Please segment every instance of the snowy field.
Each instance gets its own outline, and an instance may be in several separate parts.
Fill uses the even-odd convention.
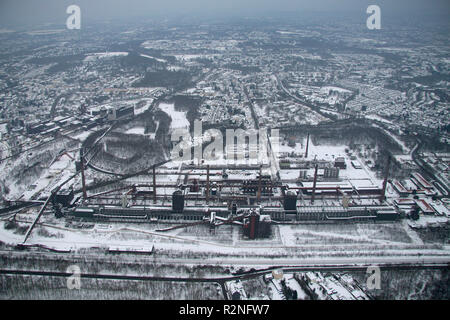
[[[324,86],[326,87],[321,87],[320,90],[321,93],[328,93],[330,90],[335,91],[342,93],[351,93],[351,91],[349,90],[338,87],[330,86]]]
[[[95,61],[99,59],[116,57],[125,56],[129,55],[128,54],[128,52],[101,52],[99,53],[95,53],[91,54],[84,59],[83,62],[91,62]]]
[[[171,126],[170,128],[171,130],[183,128],[189,129],[190,125],[189,122],[186,117],[186,112],[178,111],[175,110],[175,106],[172,102],[172,104],[166,103],[160,103],[159,106],[160,109],[171,117],[172,121],[171,122]]]
[[[126,131],[125,133],[129,134],[144,135],[145,133],[145,128],[140,126],[136,126],[138,127],[134,127]]]
[[[386,223],[324,224],[272,225],[271,237],[267,239],[248,240],[243,237],[241,226],[221,226],[211,233],[208,226],[198,226],[164,232],[155,231],[174,224],[96,224],[93,228],[79,229],[65,225],[63,221],[55,219],[50,212],[41,218],[42,225],[33,232],[29,240],[29,244],[36,243],[59,249],[77,250],[82,248],[115,246],[150,250],[153,246],[158,250],[177,252],[181,254],[191,253],[191,258],[201,254],[211,255],[238,256],[247,255],[255,257],[319,257],[377,255],[405,255],[419,252],[449,256],[449,250],[439,244],[424,244],[415,231],[402,223]],[[6,229],[6,221],[0,221],[0,241],[11,244],[23,242],[23,234],[18,228]],[[29,214],[17,214],[18,225],[28,226],[36,215],[31,210]],[[39,232],[40,227],[46,230]]]
[[[140,54],[140,56],[151,59],[157,60],[159,62],[166,63],[167,61],[168,60],[161,59],[151,56],[143,54]]]

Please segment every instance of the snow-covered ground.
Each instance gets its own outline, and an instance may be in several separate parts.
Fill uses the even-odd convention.
[[[43,171],[41,175],[23,194],[23,199],[29,200],[29,199],[48,196],[51,192],[53,188],[67,179],[75,173],[74,153],[71,155],[64,154],[54,161],[48,168],[49,169]]]
[[[178,111],[175,110],[175,107],[173,103],[172,104],[166,103],[160,103],[159,106],[160,109],[170,116],[172,120],[170,129],[172,130],[177,129],[184,128],[189,129],[190,125],[189,122],[186,117],[186,112]]]
[[[166,63],[167,61],[168,60],[161,59],[151,56],[143,54],[140,54],[140,56],[151,59],[157,60],[159,62]]]
[[[336,261],[357,258],[369,261],[376,258],[380,261],[413,256],[417,258],[417,254],[435,256],[439,259],[450,259],[450,247],[434,244],[421,244],[407,235],[415,230],[405,232],[403,223],[334,225],[272,225],[273,237],[269,239],[247,240],[243,238],[240,226],[222,226],[217,229],[216,234],[210,234],[207,226],[192,227],[189,231],[178,229],[167,232],[157,232],[159,228],[171,225],[157,224],[97,224],[91,229],[82,229],[66,226],[64,220],[55,219],[52,212],[41,217],[41,223],[54,237],[44,236],[35,231],[28,240],[28,244],[41,244],[61,250],[111,246],[144,249],[151,250],[153,246],[158,250],[184,253],[193,258],[199,254],[208,256],[217,262],[222,259],[229,260],[224,256],[235,257],[247,257],[247,262],[253,260],[252,264],[258,264],[259,259],[276,257],[293,263],[310,263],[331,260]],[[4,221],[0,221],[0,242],[15,244],[22,242],[24,236],[4,228]],[[31,224],[37,213],[37,209],[28,209],[28,214],[20,214],[16,216],[17,221],[28,221],[27,225]]]
[[[0,142],[0,159],[6,158],[6,157],[10,156],[10,149],[9,145],[5,142]],[[7,160],[4,160],[0,162],[0,171],[3,171],[5,166],[7,162]]]
[[[144,135],[145,133],[145,128],[141,126],[137,126],[139,127],[134,127],[126,131],[125,133],[129,134]]]
[[[83,141],[91,134],[93,133],[93,131],[87,130],[85,131],[83,131],[79,133],[74,136],[73,137],[73,138],[78,140]]]
[[[346,164],[346,169],[341,169],[339,173],[339,178],[343,181],[333,182],[331,185],[350,184],[356,187],[366,187],[381,186],[383,180],[376,177],[376,173],[367,168],[367,167],[364,163],[364,159],[357,158],[357,160],[361,166],[361,169],[357,169],[352,166],[351,161],[345,151],[348,147],[344,145],[315,145],[311,138],[309,145],[308,158],[302,158],[309,160],[324,160],[333,163],[337,157],[344,157]],[[291,147],[286,144],[279,146],[280,155],[288,155],[292,153],[303,156],[305,154],[306,146],[306,138],[304,138],[301,143],[296,143],[295,147]],[[298,176],[298,170],[281,170],[280,175],[282,179],[296,179]],[[314,167],[308,170],[307,174],[312,177],[314,174]],[[312,186],[312,182],[304,182],[305,186]],[[319,185],[324,184],[319,182]]]
[[[375,124],[372,124],[372,126],[376,127],[382,130],[396,142],[402,149],[403,153],[405,153],[405,154],[410,152],[410,148],[407,147],[406,144],[395,135],[383,128]]]
[[[151,105],[154,100],[152,99],[145,99],[145,103],[146,102],[142,107],[139,108],[138,109],[136,105],[134,111],[135,115],[138,115],[143,113],[148,110],[148,109]]]
[[[95,61],[98,59],[115,57],[122,56],[127,56],[128,54],[128,52],[101,52],[99,53],[93,53],[87,56],[83,61],[86,62],[90,62]]]
[[[189,61],[194,59],[203,58],[207,59],[212,58],[216,56],[220,56],[221,55],[213,54],[184,54],[180,55],[174,55],[178,61]]]

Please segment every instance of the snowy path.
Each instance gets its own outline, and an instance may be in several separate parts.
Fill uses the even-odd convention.
[[[412,230],[408,224],[408,220],[403,220],[402,223],[403,226],[405,231],[412,240],[414,244],[415,243],[421,245],[425,244],[424,243],[423,241],[414,230]]]

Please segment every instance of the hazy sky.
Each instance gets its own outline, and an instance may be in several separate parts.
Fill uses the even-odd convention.
[[[376,4],[380,6],[383,14],[398,14],[407,15],[434,14],[448,15],[450,11],[450,0],[331,0],[200,0],[0,0],[0,21],[1,25],[10,24],[25,24],[60,23],[64,26],[67,17],[66,10],[68,5],[75,4],[81,7],[82,19],[91,20],[101,20],[119,18],[131,18],[139,16],[147,16],[151,18],[161,16],[188,15],[207,16],[250,16],[267,15],[278,12],[305,13],[312,11],[328,13],[333,12],[337,15],[353,13],[364,13],[369,4]]]

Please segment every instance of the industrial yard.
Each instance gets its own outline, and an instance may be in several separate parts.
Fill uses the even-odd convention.
[[[416,24],[421,19],[383,17],[383,28],[372,28],[364,13],[379,6],[352,5],[347,17],[302,11],[257,14],[252,6],[244,15],[199,16],[188,10],[179,16],[152,16],[139,9],[139,17],[114,20],[97,18],[87,3],[57,9],[83,11],[81,27],[65,28],[57,21],[3,26],[9,15],[0,20],[0,254],[0,299],[286,300],[448,299],[450,252],[450,174],[448,18]],[[128,0],[118,16],[133,9],[134,0]],[[104,6],[113,9],[115,0]],[[3,8],[15,8],[12,2]]]
[[[301,265],[316,268],[320,266],[377,265],[387,266],[420,264],[425,268],[443,266],[448,262],[448,235],[430,240],[427,223],[444,229],[450,212],[442,200],[444,192],[417,172],[401,177],[397,176],[395,159],[380,152],[380,141],[364,138],[338,144],[314,132],[306,134],[282,133],[279,141],[271,140],[270,148],[261,149],[263,156],[260,162],[249,159],[250,146],[245,144],[226,149],[221,157],[211,160],[172,161],[167,152],[154,153],[151,146],[143,148],[139,139],[146,139],[145,129],[133,129],[139,122],[128,121],[84,136],[80,151],[63,150],[55,156],[49,167],[38,180],[35,187],[24,192],[20,198],[28,201],[9,204],[13,210],[2,218],[0,240],[6,246],[67,256],[67,261],[54,271],[61,272],[73,261],[87,274],[103,274],[122,277],[120,281],[106,278],[86,281],[86,292],[83,297],[121,299],[120,288],[139,279],[126,297],[144,298],[143,291],[156,293],[145,295],[145,299],[179,298],[194,299],[247,299],[360,300],[394,296],[365,289],[355,294],[354,280],[342,278],[334,273],[294,273],[281,282],[264,276],[258,286],[245,293],[246,279],[240,284],[223,280],[209,284],[199,279],[231,277],[233,273]],[[20,278],[35,270],[13,259],[2,267],[8,270],[21,269],[21,273],[2,276],[6,286],[18,294],[15,298],[24,299],[33,298],[35,274],[28,278]],[[78,299],[82,297],[63,288],[63,279],[50,273],[41,284],[51,289],[45,298],[52,299],[58,291],[62,299]],[[101,267],[82,263],[92,254],[88,250],[96,250],[102,257]],[[226,160],[237,154],[229,151],[243,150],[243,159],[231,164]],[[122,141],[121,135],[131,136],[125,145]],[[177,277],[166,276],[161,283],[158,277],[177,273]],[[199,137],[191,144],[195,152]],[[115,165],[125,169],[113,173]],[[126,166],[130,158],[136,167]],[[317,278],[324,283],[316,288]],[[112,154],[120,154],[122,159],[114,158]],[[359,289],[365,285],[360,277]],[[141,276],[149,278],[142,283]]]

